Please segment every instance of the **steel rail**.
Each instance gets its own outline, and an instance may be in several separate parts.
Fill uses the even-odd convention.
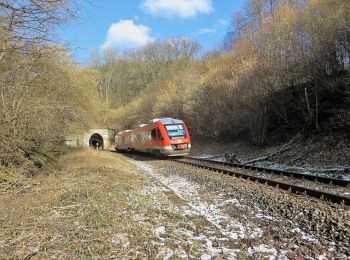
[[[194,160],[222,165],[238,168],[256,171],[266,173],[270,173],[280,175],[282,175],[295,178],[304,179],[308,180],[313,181],[340,186],[350,186],[350,180],[339,179],[335,178],[315,175],[299,173],[274,169],[265,168],[261,167],[253,166],[242,164],[225,162],[212,160],[208,159],[192,157],[182,157],[185,159]]]
[[[230,169],[224,169],[199,163],[186,161],[179,159],[170,159],[172,161],[193,166],[208,170],[222,173],[228,175],[245,179],[257,182],[282,189],[287,190],[293,193],[299,194],[303,194],[312,197],[335,203],[346,205],[350,205],[350,197],[344,196],[339,194],[327,192],[319,190],[315,190],[310,188],[292,184],[285,182],[273,180],[266,178],[252,175],[245,173],[238,172]],[[189,157],[186,158],[189,159]]]

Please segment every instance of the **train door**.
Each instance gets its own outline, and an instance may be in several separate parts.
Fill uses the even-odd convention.
[[[157,135],[156,128],[152,128],[154,129],[151,129],[151,140],[150,144],[153,150],[154,148],[155,150],[155,146],[157,145]]]
[[[160,146],[162,143],[162,142],[164,139],[159,128],[155,129],[157,130],[157,142]]]

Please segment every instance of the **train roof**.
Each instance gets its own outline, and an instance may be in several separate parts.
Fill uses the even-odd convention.
[[[150,120],[150,123],[160,122],[159,121],[163,124],[179,124],[184,123],[183,121],[179,119],[169,118],[158,118]]]
[[[184,123],[183,121],[179,119],[169,118],[157,118],[149,121],[149,124],[140,124],[138,128],[141,128],[150,124],[156,123],[159,122],[166,125],[167,124],[180,124]],[[121,131],[117,134],[121,134],[126,133],[131,131],[133,130],[123,130],[125,131]]]

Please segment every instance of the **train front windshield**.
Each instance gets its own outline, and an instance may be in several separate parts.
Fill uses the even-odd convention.
[[[168,134],[168,135],[171,139],[182,138],[186,138],[186,132],[184,126],[184,124],[173,124],[169,125],[164,125]]]

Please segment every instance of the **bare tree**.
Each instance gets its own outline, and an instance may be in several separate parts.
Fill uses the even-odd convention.
[[[24,164],[41,166],[42,162],[35,157],[39,155],[49,159],[49,154],[61,147],[64,139],[64,133],[71,125],[78,124],[82,127],[87,126],[89,114],[93,114],[92,108],[96,108],[98,103],[94,101],[97,94],[96,82],[94,73],[87,70],[80,70],[71,62],[66,48],[56,43],[55,32],[58,27],[68,22],[77,15],[77,3],[73,0],[0,0],[0,137],[0,166],[19,166]]]
[[[198,53],[200,49],[200,47],[199,43],[193,40],[186,38],[174,38],[167,40],[170,45],[170,49],[174,49],[170,51],[174,52],[174,56],[175,55],[174,59],[178,60],[183,59],[187,60],[194,59]]]
[[[25,53],[30,53],[30,49],[33,45],[40,44],[46,44],[52,41],[56,29],[63,24],[68,22],[72,19],[77,17],[78,3],[74,0],[0,0],[0,21],[1,31],[0,38],[2,42],[0,49],[0,58],[4,56],[4,53],[10,50]]]

